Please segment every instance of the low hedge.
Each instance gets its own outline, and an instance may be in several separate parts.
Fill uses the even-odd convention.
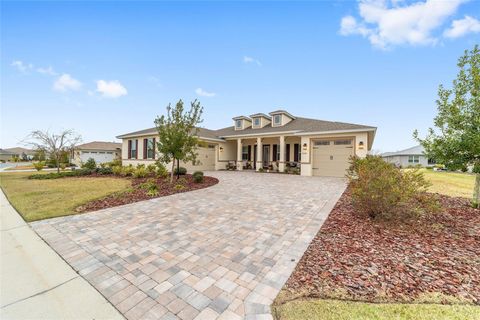
[[[34,174],[29,176],[28,178],[31,179],[41,180],[56,179],[60,178],[69,177],[84,176],[92,174],[95,170],[84,169],[80,169],[78,170],[69,171],[61,172],[53,172],[46,174]]]
[[[177,175],[177,174],[180,175],[186,175],[187,171],[187,169],[183,167],[178,167],[180,168],[175,168],[174,174]]]

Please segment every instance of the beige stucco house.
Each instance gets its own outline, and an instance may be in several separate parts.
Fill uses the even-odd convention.
[[[197,134],[203,145],[198,148],[198,155],[199,163],[195,164],[187,163],[181,164],[191,172],[195,170],[218,170],[225,169],[230,166],[235,166],[237,170],[267,170],[283,172],[287,170],[299,170],[302,176],[328,176],[343,177],[348,166],[349,157],[355,155],[363,157],[371,150],[377,127],[304,118],[295,116],[284,110],[278,110],[267,114],[259,113],[248,116],[233,117],[233,126],[217,130],[199,128]],[[144,163],[152,163],[158,156],[155,151],[155,144],[157,140],[157,134],[156,127],[121,135],[116,138],[122,139],[122,160],[124,165]]]

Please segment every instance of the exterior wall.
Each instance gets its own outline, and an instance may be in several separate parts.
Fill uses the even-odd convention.
[[[219,143],[216,152],[217,157],[216,164],[216,170],[226,169],[226,164],[228,164],[228,161],[235,161],[237,158],[237,145],[236,140],[231,140],[233,141],[228,141]]]
[[[384,157],[384,160],[388,162],[404,168],[406,167],[418,165],[425,167],[429,166],[427,157],[423,156],[425,155],[420,155],[419,158],[419,163],[412,163],[408,162],[409,156],[407,155],[400,155],[396,156],[390,156]]]
[[[348,133],[329,135],[331,134],[311,135],[305,135],[301,137],[301,146],[300,146],[302,155],[301,156],[301,175],[306,176],[312,176],[312,151],[313,145],[312,140],[329,138],[333,139],[340,138],[349,138],[353,139],[354,147],[354,154],[359,157],[365,157],[368,153],[368,132],[360,132],[358,133]],[[359,144],[363,141],[363,146]]]

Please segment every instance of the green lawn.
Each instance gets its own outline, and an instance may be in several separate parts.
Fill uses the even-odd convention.
[[[480,307],[476,306],[460,305],[418,304],[378,304],[333,300],[296,300],[277,306],[273,307],[273,312],[276,318],[280,320],[312,320],[316,319],[327,320],[407,320],[476,320],[480,319]]]
[[[33,221],[48,218],[67,215],[75,213],[75,208],[89,201],[100,198],[112,193],[124,190],[130,187],[130,181],[125,179],[108,177],[74,178],[67,178],[47,180],[29,180],[28,177],[33,172],[23,173],[4,173],[0,174],[0,185],[10,202],[23,217],[27,221]]]
[[[439,172],[425,169],[421,169],[421,172],[423,172],[427,180],[433,183],[429,190],[432,192],[436,192],[450,196],[472,198],[475,179],[475,176],[472,174],[452,172]]]

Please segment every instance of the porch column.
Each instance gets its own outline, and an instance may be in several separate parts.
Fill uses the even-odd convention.
[[[279,153],[280,153],[279,166],[279,172],[284,172],[285,170],[285,138],[284,136],[280,136]]]
[[[263,153],[262,142],[261,138],[257,138],[257,150],[256,167],[256,171],[259,171],[260,168],[263,168],[263,164],[262,153]]]
[[[242,139],[237,139],[237,170],[243,170],[242,157]]]

